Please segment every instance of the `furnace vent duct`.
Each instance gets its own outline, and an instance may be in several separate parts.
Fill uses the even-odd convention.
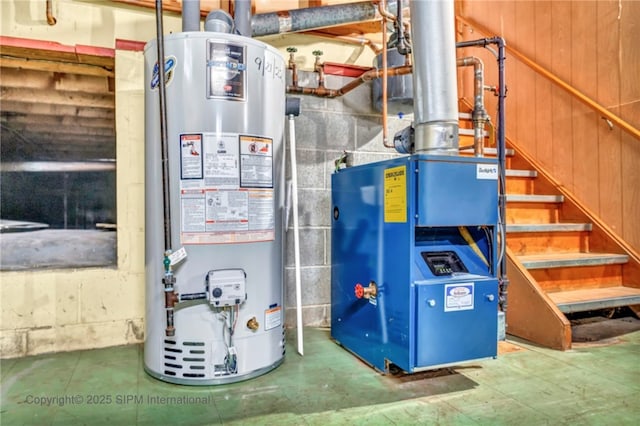
[[[458,123],[456,50],[454,26],[454,0],[430,0],[428,1],[410,1],[411,30],[413,51],[414,122],[415,132],[415,151],[444,155],[458,155]]]

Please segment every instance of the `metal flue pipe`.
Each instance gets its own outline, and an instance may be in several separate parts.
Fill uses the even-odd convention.
[[[196,31],[200,31],[200,0],[182,0],[182,32]]]
[[[251,37],[251,0],[236,0],[234,4],[235,6],[234,11],[234,15],[235,27],[238,33],[243,36]]]
[[[451,155],[458,155],[458,109],[454,19],[454,0],[444,1],[410,1],[412,45],[414,62],[413,68],[415,147],[416,152],[427,152],[432,154]]]

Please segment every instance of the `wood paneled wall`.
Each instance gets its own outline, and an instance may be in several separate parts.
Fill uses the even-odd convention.
[[[640,141],[617,128],[611,128],[603,118],[566,92],[507,54],[506,71],[508,95],[506,111],[507,135],[528,153],[634,248],[640,252]],[[480,24],[505,39],[509,45],[639,129],[640,127],[640,2],[632,0],[511,1],[460,0],[455,2],[457,14]],[[494,57],[483,49],[466,49],[461,54],[480,56],[484,61],[488,72],[485,84],[497,85],[497,74]],[[478,39],[485,36],[462,24],[457,24],[458,40]],[[464,71],[459,95],[471,100],[473,87],[470,72]],[[495,119],[495,99],[488,99],[489,112]]]

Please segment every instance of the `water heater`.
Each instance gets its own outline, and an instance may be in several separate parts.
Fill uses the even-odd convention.
[[[146,372],[159,379],[178,384],[213,384],[235,382],[268,372],[282,363],[284,354],[283,261],[283,139],[285,104],[285,63],[275,49],[259,41],[233,34],[213,32],[181,32],[164,37],[164,67],[166,98],[166,160],[162,159],[159,93],[160,78],[156,40],[145,45],[145,140],[146,330],[144,361]],[[171,253],[165,250],[165,227],[169,227]],[[168,167],[168,192],[163,187],[163,168]],[[164,207],[168,204],[171,220],[165,221]],[[166,282],[167,270],[171,275],[171,283]]]

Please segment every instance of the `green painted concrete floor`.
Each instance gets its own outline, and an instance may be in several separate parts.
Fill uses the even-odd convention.
[[[136,425],[198,425],[221,424],[271,425],[427,425],[435,424],[490,425],[611,425],[640,424],[640,331],[624,335],[607,345],[582,346],[566,352],[553,351],[511,339],[501,344],[501,355],[496,359],[484,360],[459,367],[407,376],[383,376],[331,341],[327,329],[305,329],[305,357],[300,357],[295,351],[295,331],[288,332],[290,340],[284,364],[268,374],[243,382],[219,386],[191,387],[168,384],[149,377],[143,370],[142,345],[137,345],[46,355],[1,361],[1,400],[0,423],[4,425]],[[197,397],[205,403],[182,402],[193,398]],[[173,397],[173,403],[162,402],[162,397]]]

